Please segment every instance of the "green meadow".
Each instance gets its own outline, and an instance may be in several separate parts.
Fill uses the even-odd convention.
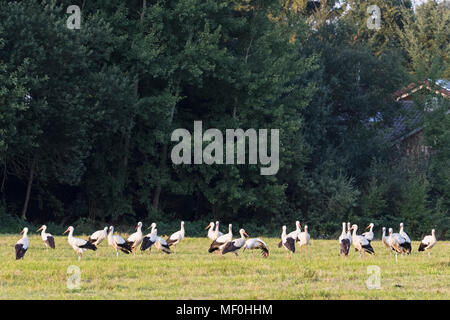
[[[399,299],[450,299],[450,242],[438,241],[431,253],[431,257],[417,250],[419,242],[413,241],[413,253],[409,256],[400,256],[397,263],[378,239],[372,242],[376,255],[361,259],[352,247],[348,257],[340,257],[338,240],[312,240],[306,258],[303,251],[296,251],[290,260],[286,259],[285,250],[277,246],[279,238],[263,238],[269,246],[270,254],[266,260],[258,252],[241,251],[236,258],[233,253],[222,256],[207,252],[210,242],[208,238],[185,238],[177,247],[177,254],[164,254],[153,247],[151,253],[139,251],[136,256],[121,254],[117,260],[114,250],[105,241],[99,245],[97,252],[89,251],[84,253],[82,261],[78,262],[76,254],[63,236],[56,236],[56,250],[46,250],[39,235],[29,236],[30,246],[24,260],[15,261],[14,245],[21,236],[1,235],[0,240],[0,299],[206,299]],[[70,266],[78,266],[80,273],[79,288],[69,289],[67,284],[75,284]],[[368,289],[367,283],[376,285],[377,275],[370,273],[371,268],[379,269],[379,288]],[[88,237],[76,235],[82,239]]]

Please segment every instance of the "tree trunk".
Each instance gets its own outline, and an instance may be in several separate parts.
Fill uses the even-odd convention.
[[[152,206],[154,210],[158,209],[161,192],[162,186],[161,187],[161,182],[158,182],[153,199],[153,203]],[[165,142],[163,146],[163,151],[161,160],[159,168],[159,171],[162,172],[166,164],[167,156],[167,142]],[[169,119],[169,126],[167,127],[171,127],[173,121],[175,109],[177,104],[175,101],[172,107]],[[177,98],[180,92],[179,82],[177,82],[175,91],[175,95]]]
[[[35,165],[35,161],[33,160],[32,166],[31,166],[29,174],[27,187],[25,200],[21,216],[21,219],[26,220],[26,215],[28,207],[31,191],[33,181],[34,177]]]

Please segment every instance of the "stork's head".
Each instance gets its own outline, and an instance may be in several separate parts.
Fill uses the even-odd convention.
[[[74,228],[73,226],[69,226],[63,234],[64,234],[68,232],[73,232]]]
[[[382,233],[385,234],[386,230],[386,228],[384,227],[382,227]]]
[[[351,228],[350,227],[349,231],[352,230],[357,230],[358,228],[359,227],[355,224],[353,224]]]
[[[372,224],[371,222],[366,228],[367,229],[375,227],[374,226],[373,222]]]
[[[393,229],[391,228],[388,229],[389,234],[390,236],[393,232]]]
[[[138,222],[137,227],[136,225],[136,230],[140,229],[142,226],[142,222]]]
[[[27,234],[28,230],[27,226],[26,228],[25,226],[20,233],[21,234]]]
[[[155,228],[156,228],[156,223],[153,222],[148,228],[148,229]]]
[[[299,228],[300,228],[300,222],[298,221],[296,221],[296,227]]]
[[[240,229],[239,234],[240,232],[241,236],[244,236],[249,237],[249,236],[244,229]]]
[[[210,228],[213,228],[214,226],[214,222],[210,222],[209,225],[204,229],[206,230]]]
[[[403,222],[400,223],[400,228],[403,228],[404,226]]]
[[[108,227],[105,227],[104,230],[106,232],[108,232]]]
[[[38,232],[42,230],[44,230],[45,233],[46,227],[47,229],[46,225],[42,225],[36,232]]]
[[[181,221],[181,226],[184,226],[184,221]]]

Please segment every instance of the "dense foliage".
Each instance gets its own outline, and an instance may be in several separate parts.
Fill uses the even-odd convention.
[[[190,235],[200,235],[207,222],[217,220],[268,235],[279,235],[282,223],[292,226],[295,219],[308,224],[313,237],[331,237],[339,234],[341,221],[352,221],[362,226],[372,222],[396,229],[402,220],[414,239],[435,227],[439,238],[448,238],[450,234],[449,209],[450,138],[448,99],[436,97],[431,90],[416,93],[416,106],[423,114],[425,141],[432,151],[424,157],[408,157],[385,137],[403,111],[393,93],[414,81],[448,79],[449,5],[430,0],[413,11],[409,1],[374,1],[381,6],[382,26],[380,30],[367,29],[366,2],[343,1],[338,8],[335,1],[179,0],[14,1],[0,0],[0,166],[1,178],[0,231],[13,232],[18,224],[51,223],[55,229],[71,223],[88,232],[106,223],[130,226],[139,220],[148,223],[155,221],[175,230],[180,220],[188,221],[186,228]],[[260,165],[174,165],[170,159],[172,130],[182,127],[192,132],[194,120],[202,120],[203,129],[216,128],[224,132],[229,128],[280,129],[280,168],[276,175],[260,175]],[[67,29],[67,6],[76,4],[82,9],[81,29]],[[436,108],[427,108],[431,100]]]

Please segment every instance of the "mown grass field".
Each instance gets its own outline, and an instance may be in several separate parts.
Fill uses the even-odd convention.
[[[361,259],[352,247],[348,258],[339,257],[338,240],[312,240],[307,257],[297,251],[291,260],[286,260],[284,249],[277,248],[278,238],[266,239],[270,250],[270,257],[265,259],[256,252],[241,252],[237,258],[232,254],[218,256],[207,252],[210,241],[206,238],[186,238],[179,245],[177,255],[160,253],[153,246],[151,254],[139,252],[137,256],[121,254],[117,260],[114,250],[104,242],[99,247],[98,256],[92,251],[85,252],[81,262],[77,262],[77,256],[64,237],[56,237],[56,250],[46,251],[39,235],[29,235],[30,247],[23,261],[15,261],[14,244],[21,236],[2,235],[0,239],[0,299],[7,299],[450,299],[450,242],[439,241],[433,249],[431,257],[417,252],[418,242],[413,242],[413,255],[400,257],[397,264],[389,255],[389,251],[376,239],[372,243],[377,256]],[[381,273],[381,289],[368,289],[366,283],[368,278],[367,269],[371,265],[379,266]],[[78,266],[81,271],[80,289],[73,290],[67,289],[67,280],[71,275],[66,272],[70,265]]]

